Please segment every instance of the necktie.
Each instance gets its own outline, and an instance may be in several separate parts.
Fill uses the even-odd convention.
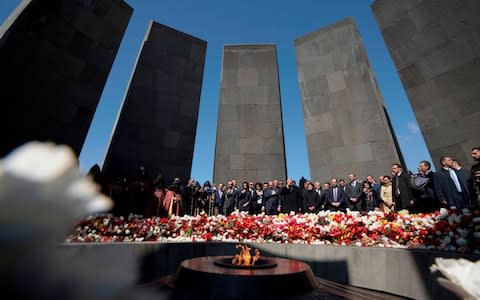
[[[399,184],[399,176],[397,175],[395,176],[396,184],[396,189],[397,195],[400,195]]]
[[[334,202],[337,202],[337,188],[334,188],[333,190]]]
[[[456,173],[453,169],[449,168],[448,171],[450,176],[453,181],[458,192],[461,193],[462,191],[458,178]]]

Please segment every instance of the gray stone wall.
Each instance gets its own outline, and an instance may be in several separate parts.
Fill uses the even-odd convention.
[[[176,176],[186,179],[190,176],[195,138],[207,43],[200,39],[152,21],[149,25],[117,120],[107,152],[103,168],[104,181],[109,182],[117,176],[133,176],[138,168],[143,165],[152,177],[160,173],[164,175],[167,185]]]
[[[0,85],[2,104],[0,112],[0,135],[2,139],[0,146],[0,157],[5,155],[14,148],[30,140],[50,141],[71,146],[78,156],[81,150],[105,83],[133,10],[122,0],[73,1],[69,0],[47,1],[30,0],[22,2],[0,28]]]
[[[376,0],[371,7],[414,111],[434,163],[439,167],[439,158],[444,155],[452,155],[468,168],[473,162],[471,158],[471,148],[480,144],[479,132],[480,122],[480,21],[478,14],[480,7],[480,1],[454,1],[444,0],[440,1],[424,0],[390,1]]]
[[[274,179],[285,179],[286,173],[284,142],[276,49],[276,45],[226,45],[224,49],[223,65],[221,83],[220,100],[216,142],[214,169],[214,183],[225,183],[229,180],[234,179],[241,181],[245,180],[262,182]]]
[[[380,93],[363,44],[353,19],[348,18],[339,22],[299,38],[295,40],[296,55],[303,108],[311,175],[313,180],[328,180],[334,176],[343,177],[352,172],[360,178],[370,175],[390,174],[391,164],[400,160],[388,121],[383,109],[383,99]]]

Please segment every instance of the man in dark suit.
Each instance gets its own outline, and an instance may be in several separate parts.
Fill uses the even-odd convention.
[[[234,184],[231,180],[230,182],[229,180],[228,185],[226,192],[223,210],[224,211],[224,215],[228,216],[229,215],[233,212],[235,204],[235,202],[237,198],[238,190],[234,188]]]
[[[337,180],[336,178],[332,178],[330,187],[328,191],[327,192],[326,196],[328,203],[329,209],[333,210],[334,211],[343,211],[345,210],[346,200],[346,195],[343,189],[337,186]]]
[[[263,204],[262,211],[269,215],[273,215],[277,214],[278,210],[279,200],[279,194],[278,190],[274,187],[274,185],[273,181],[269,181],[268,184],[268,188],[264,190],[263,197]]]
[[[221,183],[220,183],[215,191],[213,195],[214,199],[215,207],[215,213],[224,213],[224,204],[226,199],[226,195],[224,189],[224,185]]]
[[[321,198],[322,194],[322,190],[321,183],[318,181],[314,183],[314,190]]]
[[[392,172],[393,176],[392,181],[392,192],[395,203],[396,210],[398,211],[411,208],[409,207],[414,204],[414,200],[412,194],[410,179],[410,175],[405,172],[400,164],[392,164]]]
[[[350,210],[355,211],[360,211],[361,209],[361,204],[359,200],[360,195],[362,194],[362,190],[363,188],[361,183],[357,181],[357,178],[355,174],[348,174],[349,182],[346,186],[346,193],[348,206]]]
[[[441,204],[449,207],[452,209],[461,209],[469,207],[469,191],[464,172],[453,169],[453,159],[449,156],[445,156],[440,159],[442,167],[434,176],[434,185],[436,194]]]

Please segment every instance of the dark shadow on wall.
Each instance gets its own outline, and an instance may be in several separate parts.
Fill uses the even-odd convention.
[[[161,247],[143,255],[139,264],[139,283],[143,283],[158,279],[164,276],[174,274],[183,260],[197,257],[208,256],[233,255],[237,253],[237,250],[234,243],[168,243],[166,247]]]

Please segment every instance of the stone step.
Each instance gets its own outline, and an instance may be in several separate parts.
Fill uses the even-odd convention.
[[[341,284],[317,277],[317,279],[320,284],[319,288],[324,290],[329,293],[342,297],[341,299],[370,300],[370,299],[387,300],[392,300],[409,299],[407,298],[398,296],[387,293],[380,292],[372,290]]]

